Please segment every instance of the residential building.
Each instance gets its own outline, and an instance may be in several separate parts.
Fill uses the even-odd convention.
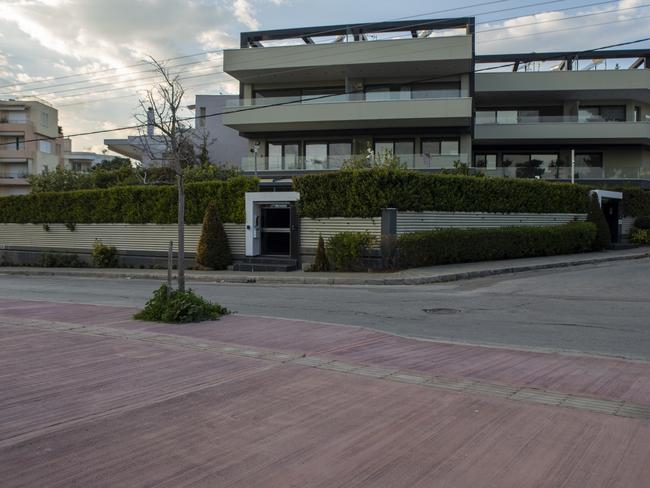
[[[426,171],[449,169],[458,161],[491,175],[561,179],[616,180],[650,184],[650,49],[609,51],[487,55],[475,55],[474,17],[315,27],[242,33],[240,48],[224,51],[224,70],[240,82],[239,99],[227,103],[230,112],[223,116],[223,123],[249,140],[250,154],[241,160],[244,171],[275,179],[311,171],[335,170],[354,155],[373,157],[389,151],[410,168]],[[571,170],[572,153],[576,160]]]
[[[28,100],[0,100],[0,196],[22,194],[29,193],[29,184],[26,177],[31,174],[38,174],[48,170],[52,170],[61,165],[63,161],[62,140],[62,131],[58,124],[58,111],[43,100],[30,99]]]
[[[72,151],[72,140],[66,137],[63,141],[63,168],[74,171],[89,171],[92,167],[106,159],[110,159],[110,157],[103,154],[99,154],[89,151]]]
[[[248,150],[248,141],[244,138],[240,137],[237,131],[223,125],[220,114],[229,100],[238,99],[237,95],[196,95],[194,104],[187,107],[195,112],[195,126],[191,131],[190,135],[194,144],[196,155],[200,154],[203,143],[207,146],[209,158],[213,164],[233,166],[238,167],[241,160]],[[144,167],[159,166],[167,164],[164,154],[167,147],[165,139],[162,135],[155,134],[153,125],[149,124],[146,134],[129,136],[125,139],[108,139],[104,141],[109,150],[141,162]],[[154,117],[151,111],[149,117]]]

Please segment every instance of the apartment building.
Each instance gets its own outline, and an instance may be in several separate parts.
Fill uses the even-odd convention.
[[[106,159],[110,159],[110,157],[103,154],[99,154],[89,151],[72,151],[72,140],[66,137],[63,141],[63,167],[68,170],[84,172],[86,171],[90,171],[92,167]]]
[[[210,161],[214,164],[233,166],[237,167],[248,150],[248,141],[239,135],[237,131],[223,125],[221,115],[227,103],[238,100],[237,95],[196,95],[194,103],[186,108],[194,112],[195,126],[191,130],[190,137],[194,145],[196,154],[200,154],[202,145],[206,144]],[[124,139],[105,139],[104,142],[108,149],[121,155],[141,162],[144,167],[157,166],[162,166],[166,164],[165,153],[167,146],[164,137],[155,133],[153,125],[148,125],[146,134],[130,136]]]
[[[371,158],[390,151],[410,168],[426,171],[441,171],[461,162],[491,175],[535,178],[632,181],[650,185],[650,49],[577,53],[534,53],[476,56],[473,17],[463,18],[316,27],[241,33],[241,48],[224,51],[224,70],[240,82],[239,98],[229,103],[222,122],[249,140],[249,154],[241,160],[244,171],[275,179],[311,171],[337,170],[345,160],[357,155]]]
[[[63,164],[62,137],[61,129],[58,124],[58,111],[43,100],[0,100],[0,196],[22,194],[29,193],[29,185],[25,176],[32,174],[38,174],[48,170],[52,170]]]

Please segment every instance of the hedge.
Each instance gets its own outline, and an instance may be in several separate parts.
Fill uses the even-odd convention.
[[[638,188],[624,188],[620,190],[623,192],[623,210],[625,215],[631,217],[637,217],[650,215],[650,190]]]
[[[0,222],[7,223],[145,223],[168,224],[177,222],[177,190],[175,186],[128,186],[99,190],[85,190],[51,193],[41,193],[0,198]],[[224,181],[215,181],[196,183],[187,183],[186,188],[186,213],[185,222],[189,224],[197,224],[201,223],[209,202],[214,201],[224,222],[244,223],[245,219],[244,192],[257,190],[257,180],[249,177],[237,176]]]
[[[464,211],[485,212],[586,213],[589,207],[588,187],[563,183],[554,183],[532,180],[501,178],[483,178],[380,169],[367,170],[351,170],[295,177],[293,181],[294,189],[301,194],[298,207],[301,216],[315,218],[334,217],[375,217],[381,215],[381,208],[394,207],[402,211]]]
[[[404,234],[398,238],[400,267],[405,268],[437,265],[442,264],[565,254],[589,251],[596,236],[596,226],[589,222],[573,222],[560,226],[536,227],[515,227],[476,229],[442,229]]]

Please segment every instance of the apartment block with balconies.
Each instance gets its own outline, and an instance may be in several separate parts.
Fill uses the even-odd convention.
[[[390,152],[411,168],[430,169],[452,166],[454,161],[470,162],[473,121],[473,96],[474,22],[471,17],[417,22],[393,22],[352,26],[346,25],[241,33],[241,48],[224,52],[224,70],[240,82],[240,97],[229,104],[222,122],[249,140],[251,152],[242,162],[242,170],[275,177],[311,171],[335,170],[354,155],[365,157]]]
[[[26,177],[31,174],[38,174],[48,170],[53,170],[63,163],[61,130],[58,124],[58,111],[43,101],[31,100],[16,101],[12,100],[0,100],[0,196],[29,193],[29,184]]]
[[[648,63],[650,49],[628,49],[582,53],[568,52],[477,56],[477,66],[505,63],[514,63],[508,71],[476,72],[475,113],[475,128],[473,144],[473,165],[489,174],[550,179],[595,181],[634,182],[647,187],[650,183],[650,71]]]
[[[475,55],[474,18],[466,18],[331,26],[241,33],[241,48],[224,52],[224,69],[240,82],[240,96],[228,105],[222,121],[248,139],[251,152],[242,162],[243,171],[275,177],[313,171],[335,170],[352,157],[372,157],[389,151],[410,168],[433,172],[450,169],[457,160],[490,175],[565,180],[617,181],[650,185],[650,49],[605,50],[574,52]]]

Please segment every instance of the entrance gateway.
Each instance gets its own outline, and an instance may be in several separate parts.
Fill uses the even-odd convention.
[[[600,206],[605,216],[610,232],[612,243],[619,243],[621,234],[623,220],[622,219],[622,211],[621,204],[623,196],[622,192],[603,190],[592,190],[590,194],[596,194]]]
[[[300,250],[299,220],[295,208],[295,203],[299,198],[299,192],[249,192],[245,194],[246,208],[246,257],[272,257],[298,259]]]

